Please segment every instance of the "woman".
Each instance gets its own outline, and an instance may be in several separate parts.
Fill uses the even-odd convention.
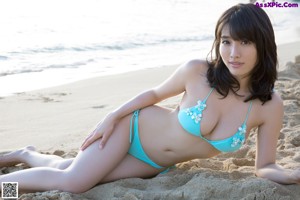
[[[33,147],[27,147],[0,157],[0,166],[24,162],[33,168],[0,176],[0,182],[18,182],[21,190],[28,190],[41,191],[54,189],[76,193],[84,192],[99,183],[104,183],[124,178],[135,177],[147,178],[155,176],[177,163],[197,158],[208,158],[224,152],[232,152],[241,148],[251,129],[258,127],[255,172],[257,176],[285,184],[300,183],[300,171],[293,171],[284,169],[275,163],[276,146],[281,126],[283,115],[283,102],[277,93],[273,91],[275,81],[277,77],[276,67],[277,63],[276,47],[273,29],[268,17],[263,10],[251,4],[240,4],[227,10],[218,21],[215,31],[215,39],[213,47],[215,54],[209,61],[193,60],[178,68],[173,75],[160,85],[142,93],[137,96],[106,116],[84,142],[78,155],[73,159],[63,159],[59,157],[40,154],[35,151]],[[163,100],[181,93],[185,93],[179,106],[174,110],[153,105]]]

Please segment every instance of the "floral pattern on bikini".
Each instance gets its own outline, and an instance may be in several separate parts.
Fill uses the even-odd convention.
[[[187,115],[191,117],[191,118],[196,124],[200,123],[200,122],[202,119],[202,113],[204,109],[205,111],[206,106],[206,102],[204,101],[199,100],[198,102],[197,100],[197,105],[190,109],[191,108],[186,109],[185,111]]]
[[[237,145],[241,145],[245,142],[245,138],[246,130],[247,128],[245,124],[242,125],[242,126],[238,128],[238,131],[232,139],[231,147],[236,147]]]

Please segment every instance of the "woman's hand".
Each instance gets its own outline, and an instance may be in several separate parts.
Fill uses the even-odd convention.
[[[97,140],[101,138],[99,146],[100,149],[104,148],[105,143],[106,143],[113,131],[114,127],[118,120],[115,119],[112,115],[113,114],[108,114],[103,120],[99,122],[94,131],[92,131],[84,141],[80,148],[82,150],[86,149],[88,146]]]
[[[295,170],[291,169],[286,169],[281,166],[277,164],[273,163],[274,164],[270,164],[255,171],[257,176],[262,178],[266,178],[272,181],[282,184],[300,184],[300,169]]]

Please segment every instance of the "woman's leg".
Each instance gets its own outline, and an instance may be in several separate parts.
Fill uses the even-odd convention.
[[[80,151],[69,167],[63,170],[47,167],[38,167],[15,172],[13,173],[0,176],[0,182],[18,182],[20,190],[33,190],[37,191],[54,190],[59,190],[72,192],[76,193],[83,192],[91,188],[98,183],[114,169],[125,157],[129,148],[129,122],[130,118],[126,117],[118,124],[114,130],[104,149],[99,149],[99,141],[97,141],[91,145],[84,151]]]
[[[100,183],[105,183],[115,181],[120,179],[129,178],[150,178],[155,176],[161,172],[165,171],[167,169],[165,168],[159,169],[155,168],[144,162],[134,157],[129,154],[127,154],[127,155],[117,167],[110,173],[105,177],[102,179]]]
[[[24,163],[30,167],[51,167],[60,169],[64,169],[68,167],[72,162],[73,158],[68,159],[64,159],[61,157],[54,155],[40,154],[42,153],[37,152],[35,148],[32,146],[27,146],[27,147],[2,155],[0,155],[0,167],[6,167],[13,166],[20,163]]]

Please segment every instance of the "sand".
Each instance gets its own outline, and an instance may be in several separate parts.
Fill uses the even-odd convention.
[[[75,156],[82,141],[96,123],[110,111],[139,92],[158,84],[172,73],[178,66],[167,66],[159,68],[144,70],[116,75],[95,78],[57,87],[30,92],[21,93],[8,97],[0,97],[0,108],[1,112],[0,125],[0,152],[4,152],[31,144],[37,147],[40,152],[60,155],[64,157],[71,157]],[[149,179],[131,178],[97,186],[82,194],[74,194],[56,191],[23,194],[19,199],[59,199],[63,200],[72,199],[122,199],[126,200],[145,199],[240,199],[248,200],[279,199],[285,200],[300,199],[300,185],[281,185],[265,179],[254,177],[255,133],[252,132],[244,147],[235,153],[223,154],[211,159],[198,159],[178,164],[176,168],[165,174]],[[287,168],[292,169],[300,168],[300,46],[300,42],[279,46],[279,55],[280,67],[279,78],[275,87],[284,101],[285,112],[283,126],[278,143],[277,162]],[[178,104],[180,97],[175,97],[160,104],[164,106],[173,107]],[[1,168],[0,175],[24,168],[26,166],[20,165],[15,167]],[[292,59],[290,55],[298,55]]]

